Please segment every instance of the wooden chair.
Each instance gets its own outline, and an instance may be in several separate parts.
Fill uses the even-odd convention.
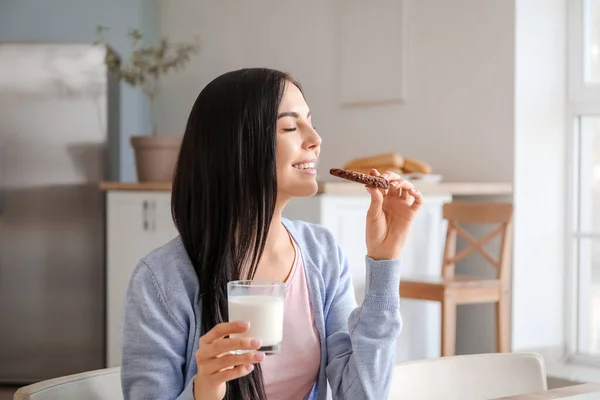
[[[456,312],[458,304],[489,303],[496,303],[497,352],[510,352],[510,332],[511,262],[510,257],[513,205],[509,203],[482,203],[454,201],[443,206],[443,216],[448,222],[441,276],[411,277],[403,277],[400,286],[400,298],[434,301],[441,302],[441,356],[451,356],[455,355],[456,337]],[[478,252],[497,269],[496,279],[490,279],[455,275],[455,264],[474,252]],[[480,240],[475,240],[460,224],[498,224],[497,228]],[[499,258],[494,257],[483,246],[497,236],[500,236]],[[456,253],[456,243],[457,235],[462,237],[470,246]]]

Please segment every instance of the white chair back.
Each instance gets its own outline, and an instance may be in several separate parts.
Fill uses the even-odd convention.
[[[413,399],[418,400],[480,400],[510,396],[546,390],[547,386],[545,365],[542,357],[538,354],[526,353],[496,353],[492,354],[463,355],[423,360],[398,364],[394,367],[389,400]]]
[[[81,373],[39,382],[18,389],[13,398],[15,400],[69,400],[73,399],[100,400],[123,400],[120,376],[120,367],[97,370]]]

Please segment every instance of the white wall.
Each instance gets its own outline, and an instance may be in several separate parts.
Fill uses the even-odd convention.
[[[324,140],[320,169],[322,179],[330,179],[326,173],[330,167],[340,165],[350,158],[380,152],[393,151],[427,161],[448,180],[483,181],[511,181],[513,176],[514,16],[513,1],[483,0],[407,0],[409,29],[407,72],[404,78],[407,84],[406,103],[342,109],[335,82],[336,60],[335,19],[343,5],[342,0],[306,0],[301,3],[269,0],[240,1],[170,0],[161,2],[159,26],[161,34],[179,40],[187,40],[197,35],[202,45],[201,53],[183,72],[166,79],[159,103],[160,114],[158,123],[161,131],[176,135],[182,135],[191,105],[204,85],[223,72],[241,67],[266,66],[288,71],[302,82],[314,116],[313,120]],[[400,37],[381,37],[377,44],[383,48],[400,45]],[[371,80],[374,76],[366,70],[361,79]],[[380,7],[384,0],[372,1],[372,7]]]
[[[516,75],[515,112],[515,171],[514,180],[515,224],[514,265],[513,346],[515,350],[543,347],[556,347],[564,344],[563,318],[565,261],[564,254],[565,224],[566,155],[565,86],[566,82],[565,51],[566,13],[564,0],[516,0]]]

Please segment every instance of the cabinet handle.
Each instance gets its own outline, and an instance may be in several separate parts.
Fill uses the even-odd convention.
[[[149,204],[151,211],[150,226],[150,230],[154,232],[156,231],[156,200],[151,200]]]
[[[156,200],[144,200],[143,205],[143,231],[156,231]]]
[[[143,230],[146,231],[147,231],[149,226],[148,219],[148,202],[149,201],[145,200],[143,202],[143,216],[142,214],[143,222]]]

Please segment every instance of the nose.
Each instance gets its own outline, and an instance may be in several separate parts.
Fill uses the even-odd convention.
[[[305,147],[309,149],[312,149],[320,147],[322,140],[321,138],[315,129],[311,126],[310,125],[307,129],[307,133],[305,139]]]

